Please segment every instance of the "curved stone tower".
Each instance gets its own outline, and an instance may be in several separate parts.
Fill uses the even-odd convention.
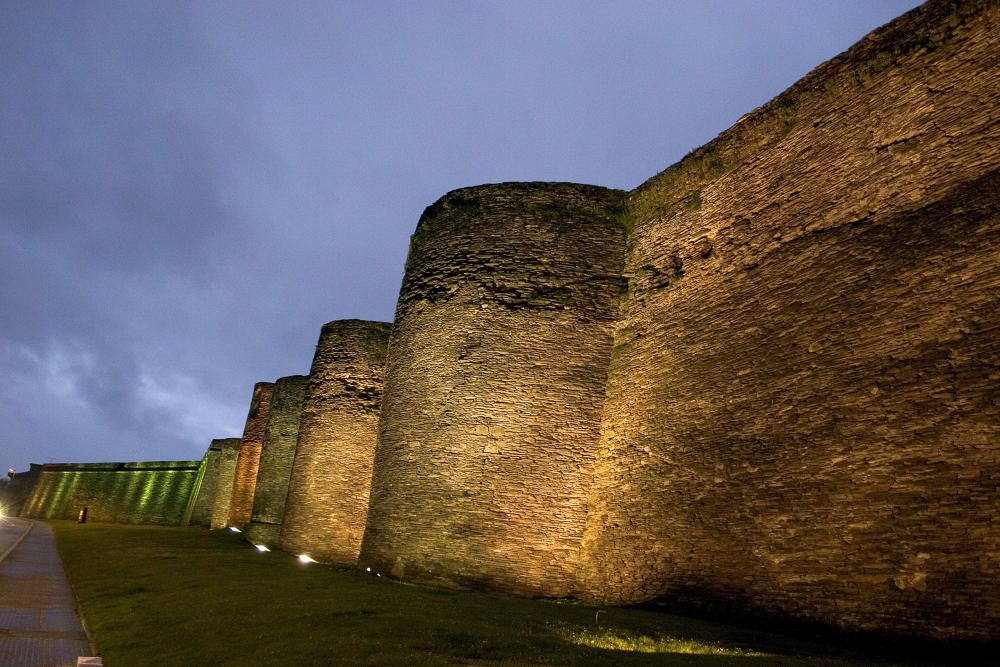
[[[425,210],[412,239],[392,334],[368,522],[360,563],[401,579],[535,596],[562,597],[577,591],[578,552],[585,520],[588,478],[596,456],[600,415],[622,280],[625,231],[619,207],[624,193],[593,186],[559,183],[506,183],[455,190]]]
[[[197,489],[188,523],[192,525],[210,526],[220,475],[222,452],[225,439],[212,439],[203,461],[204,469],[201,482]],[[227,492],[227,498],[231,493],[231,488]],[[238,439],[233,439],[238,443]]]
[[[209,517],[209,529],[225,528],[229,523],[233,486],[242,440],[238,437],[218,440],[213,440],[213,445],[218,442],[220,446],[217,461],[217,473],[215,477],[215,488],[211,490],[211,501]],[[205,492],[205,481],[203,481],[203,492]],[[207,478],[210,471],[206,471]]]
[[[357,559],[365,524],[383,384],[385,358],[391,324],[357,320],[332,321],[323,326],[314,357],[300,419],[297,444],[279,542],[280,548],[295,553],[305,553],[318,560],[354,565]]]
[[[235,470],[227,525],[241,527],[249,523],[252,517],[253,501],[264,433],[266,427],[274,384],[269,382],[258,382],[255,386]]]
[[[251,523],[246,528],[247,538],[257,544],[272,546],[277,543],[285,508],[285,504],[296,446],[300,417],[309,377],[296,375],[281,378],[276,381],[272,393],[269,415],[264,433],[253,501],[253,511]]]

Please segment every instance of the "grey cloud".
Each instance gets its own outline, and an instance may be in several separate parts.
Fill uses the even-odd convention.
[[[875,27],[916,4],[910,0],[818,4],[794,2],[505,2],[216,2],[0,3],[0,339],[0,456],[19,468],[32,461],[197,457],[212,437],[238,436],[254,382],[307,371],[320,324],[335,318],[391,319],[410,233],[422,209],[450,188],[506,180],[570,180],[628,188],[653,175]]]

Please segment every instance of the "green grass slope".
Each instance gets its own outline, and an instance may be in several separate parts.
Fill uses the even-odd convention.
[[[302,564],[292,555],[280,552],[259,553],[234,533],[188,528],[54,522],[61,553],[88,627],[108,667],[140,667],[144,665],[609,665],[720,664],[724,665],[835,664],[834,649],[761,632],[648,611],[594,607],[568,602],[535,601],[406,585],[370,574],[319,564]]]

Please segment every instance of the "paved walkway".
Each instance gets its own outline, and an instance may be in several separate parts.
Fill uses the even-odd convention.
[[[75,667],[78,656],[93,655],[75,608],[75,599],[66,578],[56,547],[53,533],[48,524],[3,516],[0,520],[0,665],[7,667]]]

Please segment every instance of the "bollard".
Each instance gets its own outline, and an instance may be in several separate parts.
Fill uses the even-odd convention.
[[[84,506],[79,510],[77,522],[81,524],[86,523],[88,510],[88,506]]]

